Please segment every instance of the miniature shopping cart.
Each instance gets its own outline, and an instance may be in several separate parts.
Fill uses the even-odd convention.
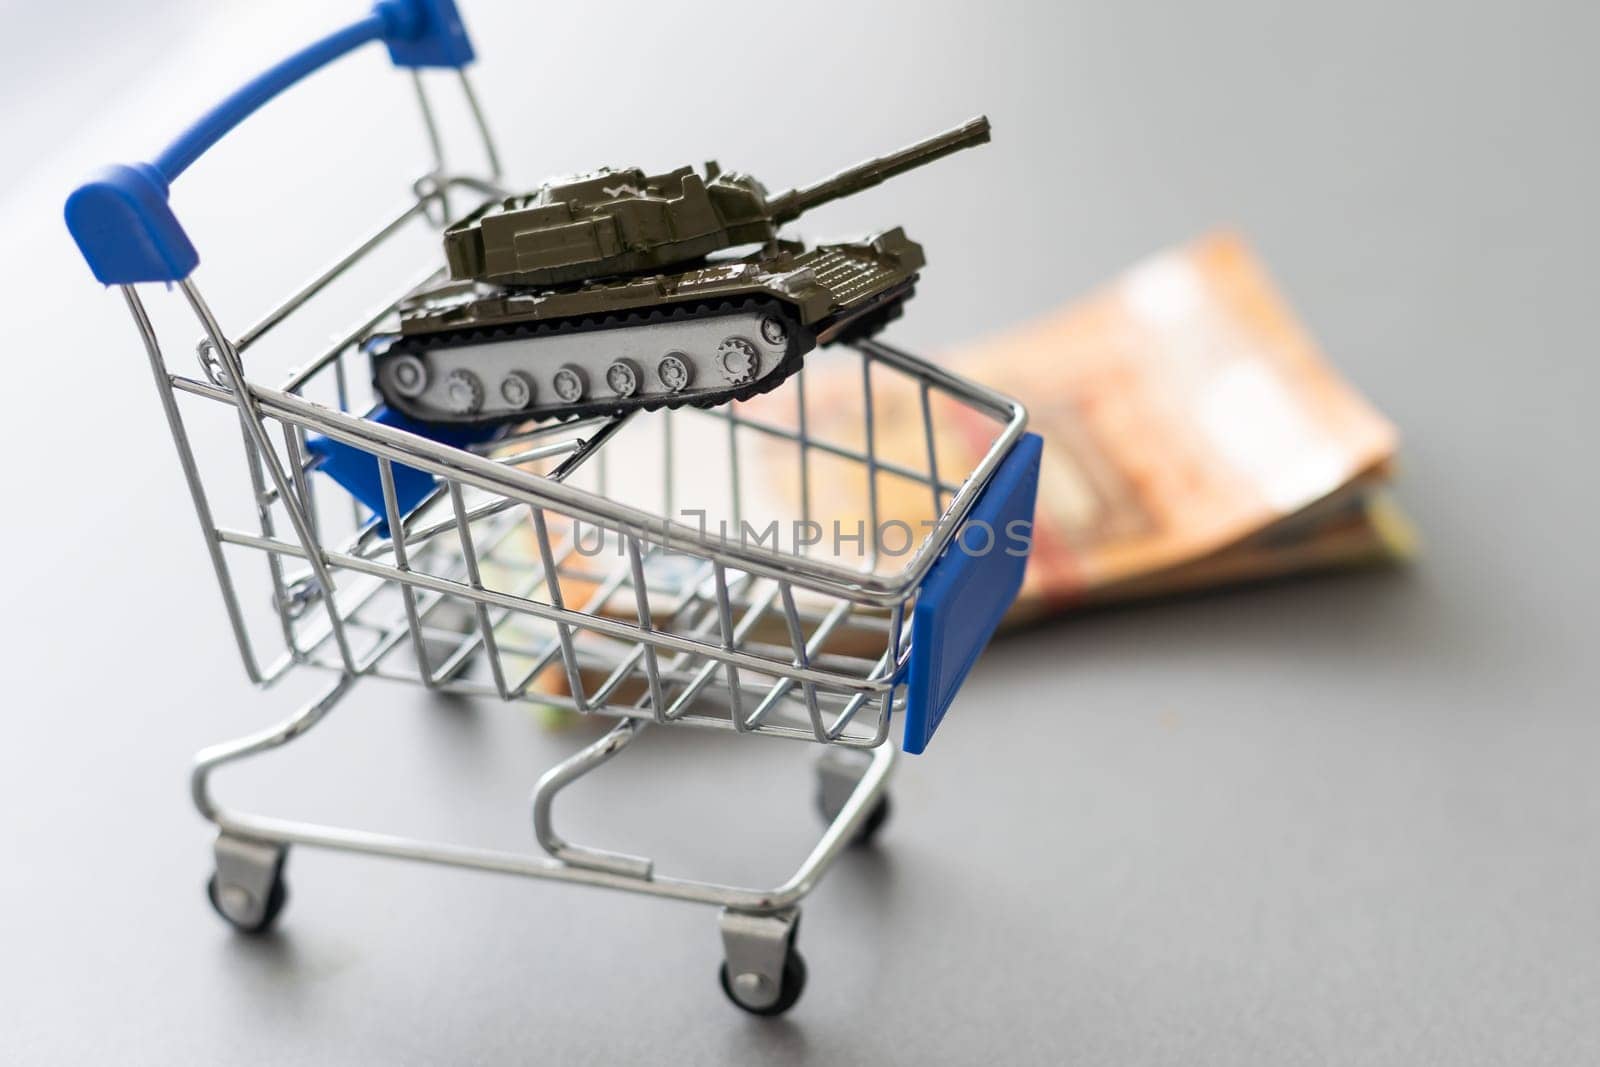
[[[312,671],[328,676],[327,690],[278,726],[200,752],[191,781],[197,808],[219,828],[210,896],[223,918],[246,933],[267,929],[284,905],[284,861],[290,845],[318,846],[617,889],[720,906],[725,993],[748,1012],[777,1015],[798,999],[806,971],[793,943],[799,903],[846,847],[882,824],[896,744],[920,753],[1020,586],[1041,450],[1019,404],[875,340],[843,346],[770,396],[726,407],[517,426],[483,441],[450,441],[381,419],[359,338],[443,274],[434,269],[352,323],[324,350],[302,348],[276,385],[261,380],[265,339],[328,298],[405,230],[437,233],[451,214],[505,194],[487,127],[464,70],[473,53],[449,0],[383,0],[370,16],[308,47],[246,85],[149,163],[109,169],[71,195],[67,223],[99,281],[120,288],[146,352],[245,672],[258,687]],[[224,330],[194,282],[198,256],[168,205],[169,183],[261,104],[333,59],[380,39],[411,77],[435,159],[403,208],[243,332]],[[542,855],[489,851],[249,814],[216,803],[209,783],[216,767],[281,747],[319,723],[363,677],[607,718],[610,730],[543,775],[532,793],[532,823]],[[647,859],[569,842],[552,825],[552,801],[563,788],[611,759],[651,723],[820,744],[818,800],[828,828],[791,878],[774,889],[751,889],[665,876]],[[436,115],[438,87],[427,67],[453,70],[468,128],[482,144],[485,177],[448,168]],[[198,319],[198,332],[164,345],[146,283],[164,283],[167,319]],[[854,508],[854,559],[815,534]],[[327,476],[334,467],[375,487],[364,506]],[[169,351],[194,352],[193,373],[171,369]]]

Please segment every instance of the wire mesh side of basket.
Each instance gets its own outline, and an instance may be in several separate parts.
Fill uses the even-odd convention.
[[[274,388],[248,379],[244,353],[410,220],[434,224],[439,198],[458,186],[483,196],[496,191],[470,178],[440,178],[416,185],[416,202],[236,339],[224,332],[191,279],[179,285],[202,328],[199,376],[173,373],[138,290],[123,290],[145,344],[246,673],[266,685],[298,666],[392,678],[447,692],[842,745],[873,746],[886,739],[909,649],[907,622],[920,580],[1023,425],[1020,409],[1006,399],[883,344],[864,341],[764,398],[717,408],[526,426],[467,452],[351,416],[376,404],[358,339],[400,300],[363,317]],[[308,442],[320,434],[371,455],[385,487],[385,514],[370,514],[323,477]],[[234,414],[233,459],[219,461],[214,440],[196,450],[185,412],[197,407]],[[400,515],[393,477],[400,464],[435,476],[435,489],[420,507]],[[945,440],[984,438],[976,463],[952,464]],[[243,590],[239,554],[253,555],[266,589],[258,599]],[[222,500],[230,485],[244,502],[227,521]]]

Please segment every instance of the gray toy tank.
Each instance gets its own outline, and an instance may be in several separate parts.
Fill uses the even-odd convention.
[[[756,179],[707,164],[704,175],[686,167],[660,175],[609,169],[548,183],[532,193],[492,203],[446,229],[444,247],[453,282],[402,304],[400,326],[368,337],[377,387],[387,402],[414,419],[443,424],[482,424],[693,405],[709,406],[771,390],[794,372],[812,346],[873,332],[898,313],[925,261],[921,248],[896,227],[860,241],[809,246],[779,236],[782,225],[815,207],[989,138],[989,122],[983,117],[879,159],[867,161],[813,185],[770,195]],[[759,244],[744,256],[728,250]]]

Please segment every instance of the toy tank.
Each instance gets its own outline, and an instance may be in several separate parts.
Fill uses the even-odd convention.
[[[924,263],[923,250],[897,227],[856,242],[807,246],[778,236],[781,227],[804,212],[966,147],[989,141],[988,120],[980,118],[889,155],[862,163],[808,187],[768,195],[759,180],[707,164],[703,175],[688,167],[653,176],[634,168],[597,172],[547,183],[534,192],[491,203],[445,230],[444,245],[451,282],[401,304],[399,329],[377,332],[366,340],[379,392],[390,405],[425,423],[476,425],[683,406],[710,406],[768,391],[799,369],[805,353],[817,345],[873,333],[898,313]]]

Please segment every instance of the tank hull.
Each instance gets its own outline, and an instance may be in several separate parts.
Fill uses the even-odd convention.
[[[808,350],[850,334],[874,331],[898,312],[924,262],[921,248],[897,228],[861,242],[806,247],[789,242],[747,257],[663,273],[613,278],[548,289],[511,289],[459,284],[428,292],[401,306],[400,330],[377,333],[367,340],[376,387],[387,403],[415,419],[449,425],[479,425],[693,406],[708,407],[771,390],[799,369]]]

